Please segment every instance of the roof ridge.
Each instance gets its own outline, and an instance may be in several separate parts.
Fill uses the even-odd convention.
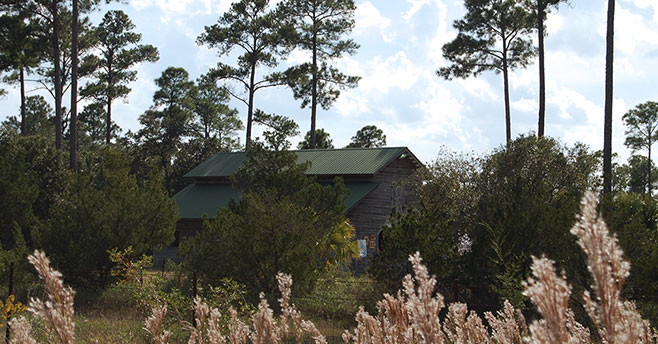
[[[289,152],[294,152],[315,151],[329,151],[350,150],[375,150],[380,149],[378,150],[389,149],[408,149],[408,147],[404,146],[400,146],[390,147],[386,146],[388,147],[353,147],[333,148],[311,149],[304,149],[292,150]]]

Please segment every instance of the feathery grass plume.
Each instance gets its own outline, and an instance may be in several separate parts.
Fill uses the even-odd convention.
[[[33,339],[31,333],[31,326],[25,317],[22,316],[18,318],[14,318],[10,320],[9,324],[12,330],[11,333],[11,337],[8,344],[37,344],[36,340]]]
[[[481,343],[485,344],[490,342],[487,329],[483,324],[480,318],[475,313],[471,312],[467,318],[468,309],[466,304],[460,303],[451,303],[448,308],[448,313],[443,325],[443,329],[447,336],[450,343],[460,344],[475,343]]]
[[[225,339],[221,332],[221,313],[216,309],[210,309],[206,303],[202,301],[200,297],[196,296],[194,300],[194,310],[197,327],[191,326],[191,324],[187,324],[186,328],[191,333],[187,344],[221,344],[225,343]]]
[[[303,340],[304,329],[302,327],[302,320],[301,315],[294,305],[290,305],[290,299],[293,281],[290,275],[284,274],[279,272],[277,275],[278,287],[282,297],[278,300],[280,304],[282,315],[280,318],[280,329],[283,343],[288,343],[288,336],[291,330],[292,329],[298,344],[301,344]]]
[[[578,237],[578,243],[584,251],[588,260],[588,267],[593,277],[594,282],[592,289],[596,295],[595,301],[587,290],[584,294],[585,308],[592,319],[603,341],[609,343],[632,343],[641,342],[648,336],[644,322],[632,303],[621,299],[621,292],[623,283],[629,274],[630,264],[623,259],[623,253],[619,246],[615,235],[610,235],[606,224],[598,214],[596,197],[594,193],[588,191],[583,198],[580,216],[570,232]]]
[[[520,311],[516,311],[509,301],[505,299],[502,310],[497,311],[497,316],[495,316],[490,312],[485,312],[484,315],[491,328],[491,339],[498,344],[519,344],[523,343],[523,338],[526,337],[528,332],[524,316]]]
[[[167,305],[162,306],[153,308],[152,315],[145,320],[145,330],[150,333],[153,339],[155,344],[167,344],[171,334],[168,330],[163,330],[165,318],[167,311]]]
[[[222,344],[226,342],[226,338],[221,334],[221,313],[217,309],[213,308],[210,313],[210,318],[208,319],[208,323],[206,333],[208,339],[207,343],[214,344]]]
[[[266,301],[263,293],[260,293],[260,303],[258,307],[258,311],[252,316],[252,324],[253,330],[250,335],[251,342],[255,344],[277,343],[280,337],[280,330],[273,316],[273,312]]]
[[[380,320],[376,319],[364,310],[363,306],[360,307],[354,319],[357,321],[357,326],[354,330],[353,334],[348,331],[345,331],[342,336],[343,340],[346,344],[351,342],[359,344],[380,344],[389,343],[392,341],[385,341],[385,336],[381,326],[380,325]]]
[[[231,317],[231,321],[229,327],[229,343],[234,344],[243,344],[247,343],[247,340],[250,335],[249,327],[238,318],[237,312],[232,306],[229,310]]]
[[[28,256],[28,260],[36,269],[40,277],[46,283],[46,292],[49,298],[45,302],[39,299],[31,298],[28,310],[39,319],[43,320],[46,324],[49,335],[57,338],[58,341],[63,344],[73,344],[75,340],[75,335],[73,317],[74,310],[73,305],[75,293],[71,287],[64,287],[61,273],[51,268],[50,263],[44,252],[35,250],[33,254]]]
[[[410,321],[409,314],[405,305],[405,300],[400,290],[397,295],[395,298],[389,294],[384,294],[384,299],[378,302],[377,307],[379,311],[379,317],[382,327],[389,342],[398,343],[403,343],[406,338],[412,338],[412,333],[410,329]]]
[[[468,310],[466,304],[460,303],[451,303],[448,308],[448,313],[443,325],[443,329],[451,343],[468,343],[468,337],[467,330],[465,325],[466,321],[466,315]]]
[[[589,330],[575,320],[574,312],[570,309],[567,309],[567,322],[566,326],[571,337],[570,339],[571,343],[586,344],[591,343],[591,335]]]
[[[309,334],[314,341],[315,344],[327,344],[326,338],[320,332],[316,327],[313,322],[304,320],[303,322],[302,320],[301,326],[304,332]],[[299,341],[301,344],[301,339]]]
[[[409,313],[414,334],[414,340],[419,343],[423,343],[440,344],[445,342],[444,334],[441,329],[441,324],[439,318],[439,313],[444,306],[443,297],[439,292],[434,297],[434,290],[436,283],[436,278],[430,276],[427,269],[422,263],[422,259],[419,252],[414,255],[410,256],[409,260],[412,264],[415,276],[407,275],[403,282],[404,289],[407,296],[407,300],[406,307]],[[417,284],[417,290],[414,286],[414,280]]]
[[[531,341],[537,343],[546,343],[553,344],[572,343],[567,327],[567,317],[568,303],[571,292],[571,287],[569,286],[563,273],[562,277],[557,276],[552,260],[542,257],[541,259],[533,258],[531,269],[533,276],[529,277],[528,281],[522,283],[525,289],[524,295],[530,298],[532,302],[536,305],[543,318],[530,325]]]
[[[489,335],[487,327],[483,323],[481,318],[475,312],[471,311],[468,316],[466,324],[468,336],[468,343],[493,343]]]

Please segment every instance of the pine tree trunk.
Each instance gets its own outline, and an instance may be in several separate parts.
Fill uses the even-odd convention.
[[[111,144],[111,130],[112,122],[111,118],[112,104],[112,98],[108,94],[107,105],[106,128],[106,144],[109,145]]]
[[[248,110],[247,120],[246,137],[246,141],[245,148],[249,147],[251,141],[251,137],[253,117],[254,108],[255,78],[255,72],[256,66],[253,62],[251,66],[250,85],[249,91]]]
[[[78,150],[77,143],[78,139],[77,134],[77,97],[78,79],[78,47],[78,0],[72,0],[72,50],[71,54],[72,58],[71,85],[71,106],[70,131],[69,143],[70,157],[70,168],[77,174],[77,164]]]
[[[538,137],[540,138],[544,136],[545,124],[545,80],[544,47],[544,21],[546,5],[543,0],[538,0],[538,9],[537,7],[538,15],[538,43],[539,77],[539,102],[538,125]]]
[[[652,184],[651,169],[652,165],[651,156],[651,143],[652,145],[651,139],[649,139],[648,146],[648,159],[647,163],[648,163],[647,171],[647,175],[648,195],[651,196],[652,194]]]
[[[59,32],[58,0],[52,0],[50,4],[51,6],[50,10],[52,14],[53,20],[52,49],[53,49],[54,78],[53,82],[55,90],[55,143],[56,149],[62,149],[62,139],[63,135],[62,128],[62,90],[61,69],[60,62],[61,56],[59,44]]]
[[[509,81],[508,68],[507,63],[506,56],[504,56],[503,61],[503,67],[504,89],[505,115],[506,137],[506,144],[508,147],[511,142],[511,116],[510,109],[509,86]]]
[[[603,163],[603,194],[610,194],[612,190],[612,166],[611,162],[612,156],[612,117],[613,95],[613,68],[614,46],[614,22],[615,0],[608,0],[607,23],[606,46],[606,59],[605,92],[604,128]]]
[[[311,118],[311,123],[310,140],[309,149],[315,149],[316,145],[316,125],[317,103],[317,81],[318,77],[317,56],[317,33],[314,32],[313,39],[312,67],[312,95]]]
[[[108,59],[108,79],[107,102],[106,125],[106,144],[109,145],[111,144],[112,116],[112,103],[113,99],[112,95],[113,89],[113,54],[111,53]]]
[[[20,81],[21,103],[21,135],[25,136],[26,134],[27,136],[26,111],[26,103],[25,90],[24,67],[20,66]]]

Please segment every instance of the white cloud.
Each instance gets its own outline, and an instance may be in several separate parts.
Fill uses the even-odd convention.
[[[650,46],[654,47],[658,46],[658,22],[646,23],[642,15],[636,13],[632,13],[627,9],[619,6],[615,13],[615,50],[620,51],[623,55],[630,56],[636,55],[636,50],[641,49],[643,50]]]
[[[354,116],[365,113],[369,110],[368,100],[365,96],[361,95],[357,89],[356,91],[343,91],[334,106],[337,112],[342,116]]]
[[[650,6],[653,10],[653,21],[658,24],[658,3],[654,0],[631,0],[631,1],[636,7],[647,10]]]
[[[230,7],[232,0],[221,0],[217,1],[209,0],[130,0],[130,5],[137,10],[142,10],[154,6],[158,8],[162,13],[160,17],[161,21],[166,24],[170,22],[172,19],[176,19],[180,20],[180,16],[194,17],[192,16],[202,15],[219,14],[227,11]]]
[[[545,66],[547,83],[554,80],[557,85],[571,84],[572,85],[595,84],[597,85],[602,83],[604,79],[604,68],[605,61],[603,51],[595,56],[586,57],[580,56],[576,51],[561,49],[563,50],[547,50],[546,55]]]
[[[467,93],[478,98],[490,100],[496,100],[500,99],[500,98],[487,81],[483,78],[475,78],[471,77],[466,79],[459,79],[455,80],[460,84]]]
[[[562,28],[564,21],[564,17],[559,14],[559,13],[555,11],[550,13],[546,16],[545,26],[546,24],[546,33],[549,35],[553,35],[560,31]]]
[[[441,0],[436,0],[436,4],[438,9],[437,28],[433,38],[427,43],[426,52],[426,59],[432,64],[433,68],[438,68],[445,65],[442,49],[443,45],[452,40],[456,36],[456,32],[452,28],[451,23],[447,21],[448,10]]]
[[[603,107],[589,100],[583,95],[577,91],[566,87],[554,88],[555,92],[550,92],[547,96],[547,103],[557,106],[560,110],[559,117],[571,123],[559,126],[557,136],[561,137],[568,143],[572,144],[577,142],[581,142],[587,144],[595,150],[602,150],[603,140],[604,111]],[[620,98],[616,98],[613,102],[613,151],[618,152],[623,154],[627,153],[623,146],[624,134],[624,129],[622,119],[623,114],[628,110],[624,100]]]
[[[409,89],[414,86],[420,77],[428,72],[415,64],[409,59],[404,51],[399,51],[398,53],[384,60],[378,56],[371,61],[365,62],[365,75],[359,84],[360,90],[364,92],[376,91],[385,94],[394,88],[405,90]]]
[[[524,112],[534,112],[538,111],[538,104],[536,99],[521,98],[521,99],[514,101],[511,103],[511,107],[516,110]]]
[[[390,42],[394,40],[396,36],[395,32],[388,32],[391,22],[389,18],[382,16],[381,12],[370,2],[368,1],[358,5],[355,14],[355,24],[354,35],[361,35],[369,29],[375,29],[381,31],[382,39],[386,42]]]
[[[408,20],[416,14],[423,6],[428,4],[431,3],[431,0],[408,0],[408,3],[412,5],[411,6],[407,12],[403,14],[403,18],[404,20]]]
[[[510,83],[514,91],[520,88],[531,88],[535,87],[538,83],[538,67],[534,64],[524,68],[520,68],[513,70],[510,74]],[[502,83],[502,75],[500,75],[501,81]]]

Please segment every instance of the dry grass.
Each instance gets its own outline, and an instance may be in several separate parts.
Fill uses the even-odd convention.
[[[356,315],[357,328],[342,333],[345,344],[454,343],[591,343],[592,339],[588,330],[574,320],[573,313],[568,307],[571,288],[563,275],[556,272],[553,261],[545,257],[535,258],[532,268],[532,276],[524,283],[525,293],[536,306],[543,317],[527,326],[523,315],[508,302],[496,314],[485,313],[486,323],[464,304],[454,303],[448,306],[447,315],[443,322],[438,315],[446,306],[441,295],[435,292],[436,279],[428,273],[418,253],[409,257],[415,273],[405,277],[402,290],[394,296],[386,295],[378,304],[378,314],[372,316],[361,308]],[[630,271],[630,265],[625,260],[614,235],[610,235],[605,224],[596,211],[596,197],[589,192],[583,200],[581,215],[571,231],[586,254],[594,282],[591,288],[593,294],[585,292],[584,303],[602,343],[656,343],[656,338],[647,321],[643,320],[632,302],[621,299],[621,288]],[[190,334],[188,344],[228,343],[232,344],[299,343],[310,340],[317,344],[328,343],[313,322],[303,320],[300,311],[290,303],[291,276],[278,274],[282,315],[277,320],[263,295],[257,310],[248,324],[238,319],[236,310],[229,310],[231,316],[229,324],[220,324],[220,310],[210,308],[199,299],[194,301],[197,327],[185,324],[185,328]],[[36,252],[29,258],[47,285],[48,301],[32,299],[28,309],[35,317],[44,321],[50,338],[61,343],[73,343],[75,334],[73,319],[73,291],[63,286],[59,273],[51,269],[44,253]],[[171,333],[165,326],[167,306],[155,307],[145,322],[145,329],[155,343],[168,343]],[[23,317],[12,320],[13,334],[11,343],[37,343],[32,338],[30,325]],[[106,342],[115,341],[106,337]]]

